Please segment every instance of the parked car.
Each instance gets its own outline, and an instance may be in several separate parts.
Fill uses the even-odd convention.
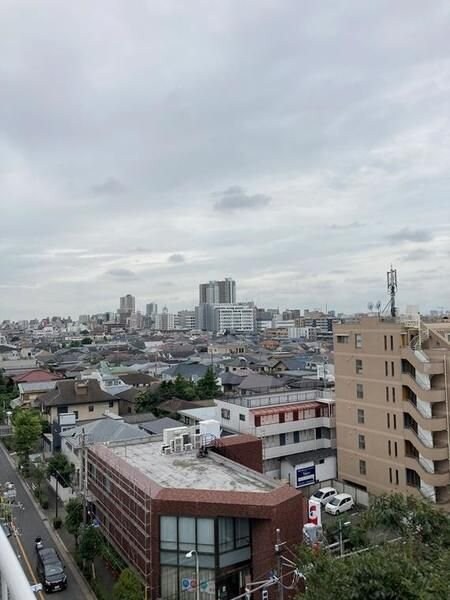
[[[325,509],[326,512],[333,515],[337,515],[349,510],[354,506],[354,501],[351,495],[346,493],[342,493],[335,496],[326,504]]]
[[[46,592],[59,591],[65,589],[67,586],[67,577],[64,570],[64,566],[58,554],[54,548],[50,547],[43,547],[41,540],[36,542],[37,558],[37,572],[40,580]]]
[[[310,498],[321,502],[324,507],[331,499],[337,495],[336,489],[329,487],[319,488]]]

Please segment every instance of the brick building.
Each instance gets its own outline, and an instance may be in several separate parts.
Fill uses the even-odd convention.
[[[162,447],[162,439],[142,443],[98,445],[87,449],[88,489],[96,516],[105,535],[124,557],[141,575],[147,584],[147,599],[193,600],[189,583],[195,576],[195,554],[190,559],[185,555],[192,550],[197,552],[200,568],[201,600],[228,600],[243,592],[246,581],[268,578],[278,564],[275,551],[276,529],[280,529],[281,539],[287,542],[285,547],[295,552],[295,546],[301,542],[305,505],[302,494],[288,486],[274,481],[235,460],[241,460],[252,467],[261,468],[261,442],[249,436],[233,436],[219,443],[218,451],[209,450],[204,457],[194,449],[165,453]],[[276,598],[276,585],[269,588],[269,598]]]

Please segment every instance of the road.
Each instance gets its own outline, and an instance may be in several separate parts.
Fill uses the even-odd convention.
[[[34,583],[38,582],[36,571],[36,561],[34,547],[34,541],[37,536],[41,537],[45,545],[50,545],[54,547],[61,553],[42,520],[40,515],[24,489],[24,485],[8,461],[4,447],[0,443],[0,479],[2,483],[9,481],[15,483],[17,491],[17,497],[16,502],[23,504],[23,510],[19,508],[14,508],[15,525],[18,535],[16,539],[13,535],[9,538],[15,549],[24,570],[30,582]],[[37,592],[36,597],[41,599],[48,598],[67,600],[85,600],[86,596],[78,584],[70,564],[61,556],[65,565],[68,581],[68,588],[61,592],[55,592],[49,595]]]

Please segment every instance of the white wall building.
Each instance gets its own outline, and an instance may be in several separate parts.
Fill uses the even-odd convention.
[[[315,390],[295,392],[283,392],[250,396],[216,399],[221,426],[225,430],[240,433],[247,433],[263,439],[263,464],[265,474],[278,478],[292,479],[286,476],[293,462],[298,471],[313,464],[310,470],[315,481],[306,483],[306,477],[298,487],[336,477],[335,401],[331,392]],[[291,481],[292,486],[297,482]]]

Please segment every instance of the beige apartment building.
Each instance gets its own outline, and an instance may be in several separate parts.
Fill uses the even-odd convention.
[[[450,502],[449,444],[450,438],[449,419],[450,327],[449,321],[423,323],[419,318],[409,319],[369,316],[357,321],[336,325],[334,329],[336,392],[336,430],[338,454],[338,475],[340,479],[359,486],[376,495],[396,491],[416,494],[438,504]]]

